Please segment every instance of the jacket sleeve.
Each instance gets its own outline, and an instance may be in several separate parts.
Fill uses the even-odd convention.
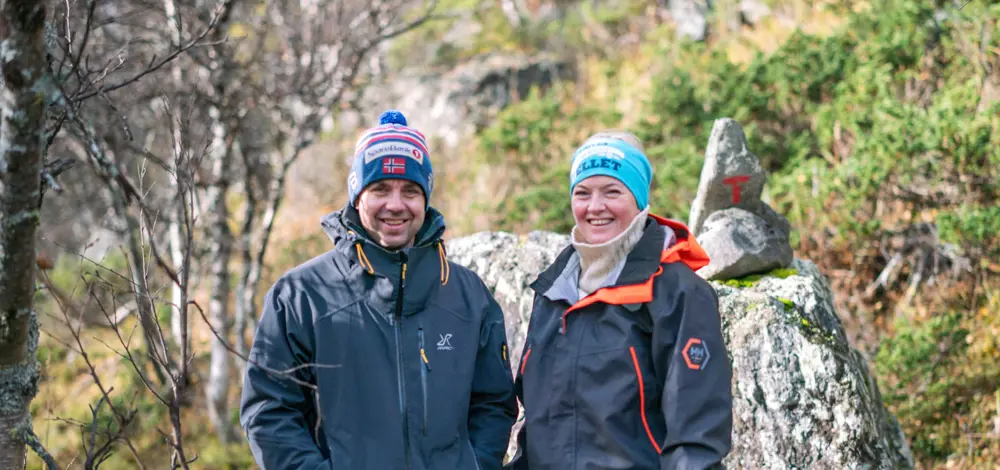
[[[309,422],[315,422],[315,409],[310,384],[314,382],[310,367],[300,367],[313,361],[313,344],[311,320],[303,321],[303,313],[309,320],[311,313],[297,311],[280,298],[278,285],[266,295],[262,315],[254,338],[246,368],[240,408],[241,423],[246,433],[254,458],[262,470],[299,469],[328,469],[330,465],[313,438]]]
[[[509,442],[511,429],[517,416],[517,405],[510,366],[507,360],[507,345],[503,314],[498,304],[487,291],[488,301],[487,311],[481,330],[472,389],[468,422],[470,437],[481,470],[500,470]]]
[[[662,399],[662,408],[668,432],[662,447],[660,469],[724,469],[722,461],[731,449],[732,416],[731,367],[723,338],[717,296],[709,284],[693,275],[676,298],[671,311],[654,317],[653,347],[654,366],[659,371],[666,371]]]

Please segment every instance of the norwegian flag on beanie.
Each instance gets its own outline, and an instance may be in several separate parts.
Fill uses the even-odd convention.
[[[383,113],[380,117],[378,126],[365,130],[357,140],[351,172],[348,178],[349,201],[353,205],[364,188],[373,183],[385,179],[405,179],[417,183],[425,194],[425,205],[429,205],[433,184],[433,172],[425,136],[417,130],[408,126],[405,116],[400,111],[390,110]]]

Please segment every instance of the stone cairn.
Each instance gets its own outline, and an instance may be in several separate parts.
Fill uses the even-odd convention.
[[[700,245],[705,249],[711,260],[710,264],[697,271],[701,277],[708,280],[732,279],[789,267],[794,259],[789,239],[791,227],[787,219],[761,200],[762,191],[767,178],[758,157],[748,149],[743,129],[737,122],[729,118],[715,120],[708,144],[698,189],[690,211],[689,227]]]

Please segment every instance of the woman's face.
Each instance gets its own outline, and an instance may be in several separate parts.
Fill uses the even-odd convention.
[[[640,211],[632,194],[622,182],[615,178],[601,175],[585,179],[576,185],[572,193],[572,210],[575,221],[585,242],[589,244],[601,244],[617,236],[627,228]]]

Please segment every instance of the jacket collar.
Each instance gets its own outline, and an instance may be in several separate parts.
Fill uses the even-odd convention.
[[[443,216],[436,209],[428,208],[424,223],[418,232],[414,246],[392,251],[381,246],[371,238],[361,224],[359,214],[353,206],[349,205],[322,218],[321,225],[334,244],[334,251],[346,256],[350,271],[369,279],[386,278],[394,288],[399,284],[404,261],[406,265],[405,290],[403,304],[403,314],[410,314],[421,310],[432,292],[438,287],[448,283],[450,272],[442,238],[445,228]]]
[[[599,290],[613,289],[619,287],[638,285],[646,282],[659,272],[661,263],[682,262],[693,270],[697,270],[708,264],[708,257],[683,223],[650,214],[645,226],[642,237],[625,259],[625,264],[616,281],[612,284]],[[544,294],[549,290],[566,269],[578,267],[578,263],[570,262],[576,255],[574,246],[568,245],[557,257],[553,264],[542,273],[531,286],[537,293]],[[676,243],[669,246],[664,246],[667,239],[667,229],[673,233]]]

